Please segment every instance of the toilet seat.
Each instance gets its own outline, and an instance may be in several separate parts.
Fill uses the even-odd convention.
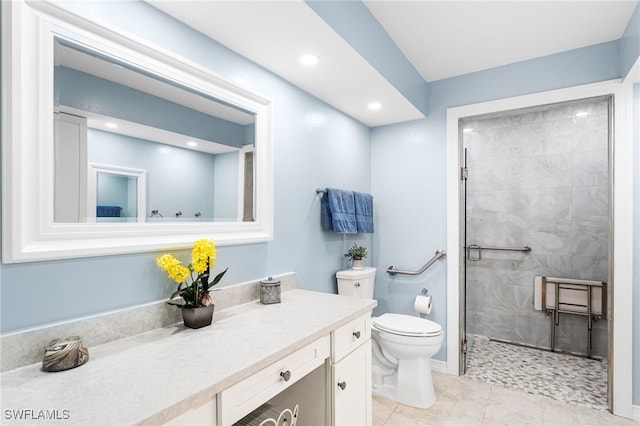
[[[435,322],[422,318],[403,314],[385,313],[379,317],[373,318],[373,327],[381,331],[397,335],[415,337],[422,337],[437,336],[443,333],[441,326]]]

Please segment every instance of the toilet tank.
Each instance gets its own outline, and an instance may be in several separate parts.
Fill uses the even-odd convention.
[[[342,295],[353,296],[365,299],[373,299],[376,268],[372,267],[365,267],[361,269],[346,269],[337,272],[338,293]]]

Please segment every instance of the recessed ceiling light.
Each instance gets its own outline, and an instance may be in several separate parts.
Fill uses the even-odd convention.
[[[302,56],[301,56],[299,60],[302,65],[309,66],[313,66],[317,65],[319,61],[319,57],[315,55],[311,54],[307,54]]]
[[[382,107],[381,103],[377,102],[372,102],[368,104],[368,109],[373,110],[377,110],[381,108]]]
[[[467,127],[468,128],[464,128],[463,131],[465,133],[471,133],[473,130],[473,128]]]
[[[589,112],[585,111],[580,111],[575,114],[576,117],[585,117],[589,115]]]
[[[105,125],[105,127],[109,128],[114,129],[118,128],[118,125],[116,123],[112,122],[106,122]]]
[[[193,141],[188,141],[187,144],[189,147],[196,147],[198,146],[197,142]]]

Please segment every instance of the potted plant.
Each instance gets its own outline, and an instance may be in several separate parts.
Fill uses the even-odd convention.
[[[363,246],[359,246],[355,242],[353,246],[343,255],[352,261],[352,269],[363,269],[363,261],[367,256],[367,249]]]
[[[215,267],[216,247],[212,239],[202,239],[195,242],[192,252],[191,262],[185,266],[171,254],[160,255],[156,260],[158,266],[173,280],[177,283],[177,289],[169,298],[168,303],[181,308],[184,323],[187,328],[200,328],[211,324],[214,307],[209,290],[221,280],[228,268],[217,275],[210,282],[210,271]],[[179,296],[183,298],[181,302],[173,299]]]

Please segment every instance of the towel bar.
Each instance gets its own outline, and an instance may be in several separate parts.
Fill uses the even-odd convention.
[[[317,194],[323,194],[328,192],[326,188],[316,188],[316,190],[315,190]]]

